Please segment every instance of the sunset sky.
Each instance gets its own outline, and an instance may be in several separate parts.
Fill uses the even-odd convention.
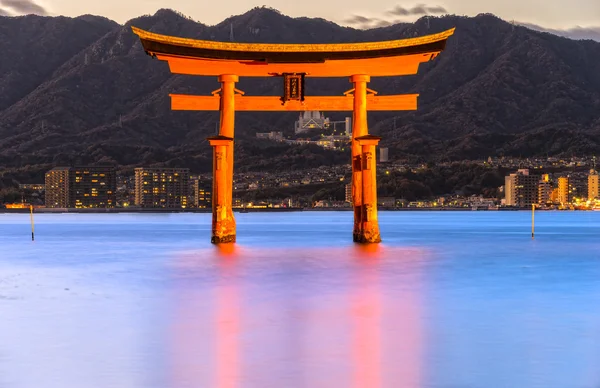
[[[348,21],[367,20],[373,20],[383,24],[396,21],[413,21],[425,14],[439,15],[447,13],[472,16],[485,12],[493,13],[506,20],[537,24],[548,28],[565,29],[577,26],[590,27],[600,26],[600,1],[595,0],[525,0],[444,0],[438,3],[400,2],[396,0],[329,0],[325,1],[313,0],[296,1],[284,0],[271,0],[267,5],[293,17],[299,16],[322,17],[340,24],[351,25]],[[232,15],[243,13],[254,7],[264,5],[251,0],[224,0],[217,2],[190,0],[112,0],[92,1],[70,0],[0,0],[0,14],[17,15],[29,13],[74,16],[85,14],[102,15],[121,23],[144,14],[152,14],[161,8],[172,8],[206,24],[215,24]]]

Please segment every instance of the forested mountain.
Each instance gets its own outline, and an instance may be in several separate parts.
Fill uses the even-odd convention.
[[[600,42],[576,41],[510,24],[486,13],[473,18],[452,16],[422,18],[417,22],[367,30],[347,28],[322,19],[291,18],[267,8],[256,8],[242,15],[233,16],[214,26],[203,25],[167,9],[131,20],[123,26],[101,17],[85,16],[77,18],[29,16],[0,18],[0,163],[5,180],[14,177],[21,181],[40,180],[44,171],[56,165],[110,163],[126,167],[154,164],[189,167],[195,172],[210,171],[210,148],[204,139],[215,132],[217,112],[170,112],[168,93],[206,94],[219,87],[215,78],[171,75],[166,63],[148,58],[130,27],[134,26],[159,33],[194,38],[229,41],[249,42],[309,43],[387,40],[425,35],[456,27],[455,35],[449,39],[446,50],[435,61],[422,65],[418,75],[391,79],[377,78],[368,86],[381,94],[420,93],[418,112],[371,113],[370,132],[383,136],[382,145],[390,147],[390,156],[396,159],[451,160],[481,158],[493,155],[547,155],[600,152]],[[312,148],[292,149],[256,144],[254,133],[275,130],[292,131],[296,113],[249,112],[236,115],[236,162],[245,169],[289,169],[344,161],[348,158]],[[307,79],[307,95],[338,95],[351,87],[347,79]],[[237,87],[252,95],[280,95],[280,79],[242,79]],[[336,113],[331,118],[341,119],[346,114]]]

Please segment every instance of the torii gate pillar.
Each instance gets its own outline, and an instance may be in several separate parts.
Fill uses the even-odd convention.
[[[213,177],[212,210],[212,234],[211,241],[213,244],[226,243],[232,243],[236,241],[236,226],[232,208],[232,180],[229,176],[230,167],[229,163],[230,157],[230,152],[233,148],[233,139],[229,137],[219,135],[207,139],[213,148]]]
[[[376,164],[376,146],[379,142],[381,138],[376,136],[366,135],[355,139],[359,144],[361,148],[360,162],[361,172],[361,183],[362,205],[359,210],[360,212],[360,232],[358,238],[354,241],[362,243],[377,243],[381,242],[380,232],[378,224],[377,199]]]
[[[214,149],[213,156],[213,193],[212,206],[213,214],[211,243],[215,244],[224,243],[232,243],[236,241],[236,225],[232,207],[233,188],[234,144],[235,100],[235,84],[239,79],[238,75],[226,74],[218,77],[221,84],[220,95],[220,122],[219,135],[208,139]]]
[[[367,111],[367,84],[370,80],[370,75],[351,75],[350,80],[354,85],[354,99],[352,141],[352,200],[354,211],[353,241],[363,243],[377,243],[381,242],[377,217],[376,167],[375,152],[375,147],[378,142],[379,138],[368,135]]]

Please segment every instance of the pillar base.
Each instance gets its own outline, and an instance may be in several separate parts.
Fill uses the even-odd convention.
[[[232,243],[236,243],[236,236],[234,233],[233,235],[229,235],[218,237],[220,236],[212,236],[211,241],[212,244]]]
[[[381,243],[381,238],[378,226],[373,226],[375,227],[365,228],[361,233],[353,233],[353,241],[357,243],[367,244],[372,243]]]
[[[226,243],[236,243],[236,225],[235,220],[233,216],[233,212],[229,211],[224,220],[216,221],[213,223],[211,243],[215,244]],[[218,218],[221,212],[217,211],[218,212],[213,213],[213,219]]]

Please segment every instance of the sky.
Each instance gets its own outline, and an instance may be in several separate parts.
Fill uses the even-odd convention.
[[[253,0],[223,0],[216,2],[197,0],[109,0],[96,1],[75,0],[0,0],[0,14],[16,15],[32,13],[54,16],[58,15],[75,16],[90,14],[105,16],[120,23],[145,14],[154,14],[159,8],[171,8],[205,24],[215,24],[230,16],[243,13],[256,6],[266,5],[293,17],[303,16],[324,18],[345,25],[357,27],[402,21],[407,22],[413,21],[426,14],[436,15],[451,14],[474,16],[480,13],[492,13],[506,20],[532,24],[558,30],[578,27],[600,27],[600,0],[442,0],[429,3],[392,0],[270,0],[268,4],[258,3]]]

